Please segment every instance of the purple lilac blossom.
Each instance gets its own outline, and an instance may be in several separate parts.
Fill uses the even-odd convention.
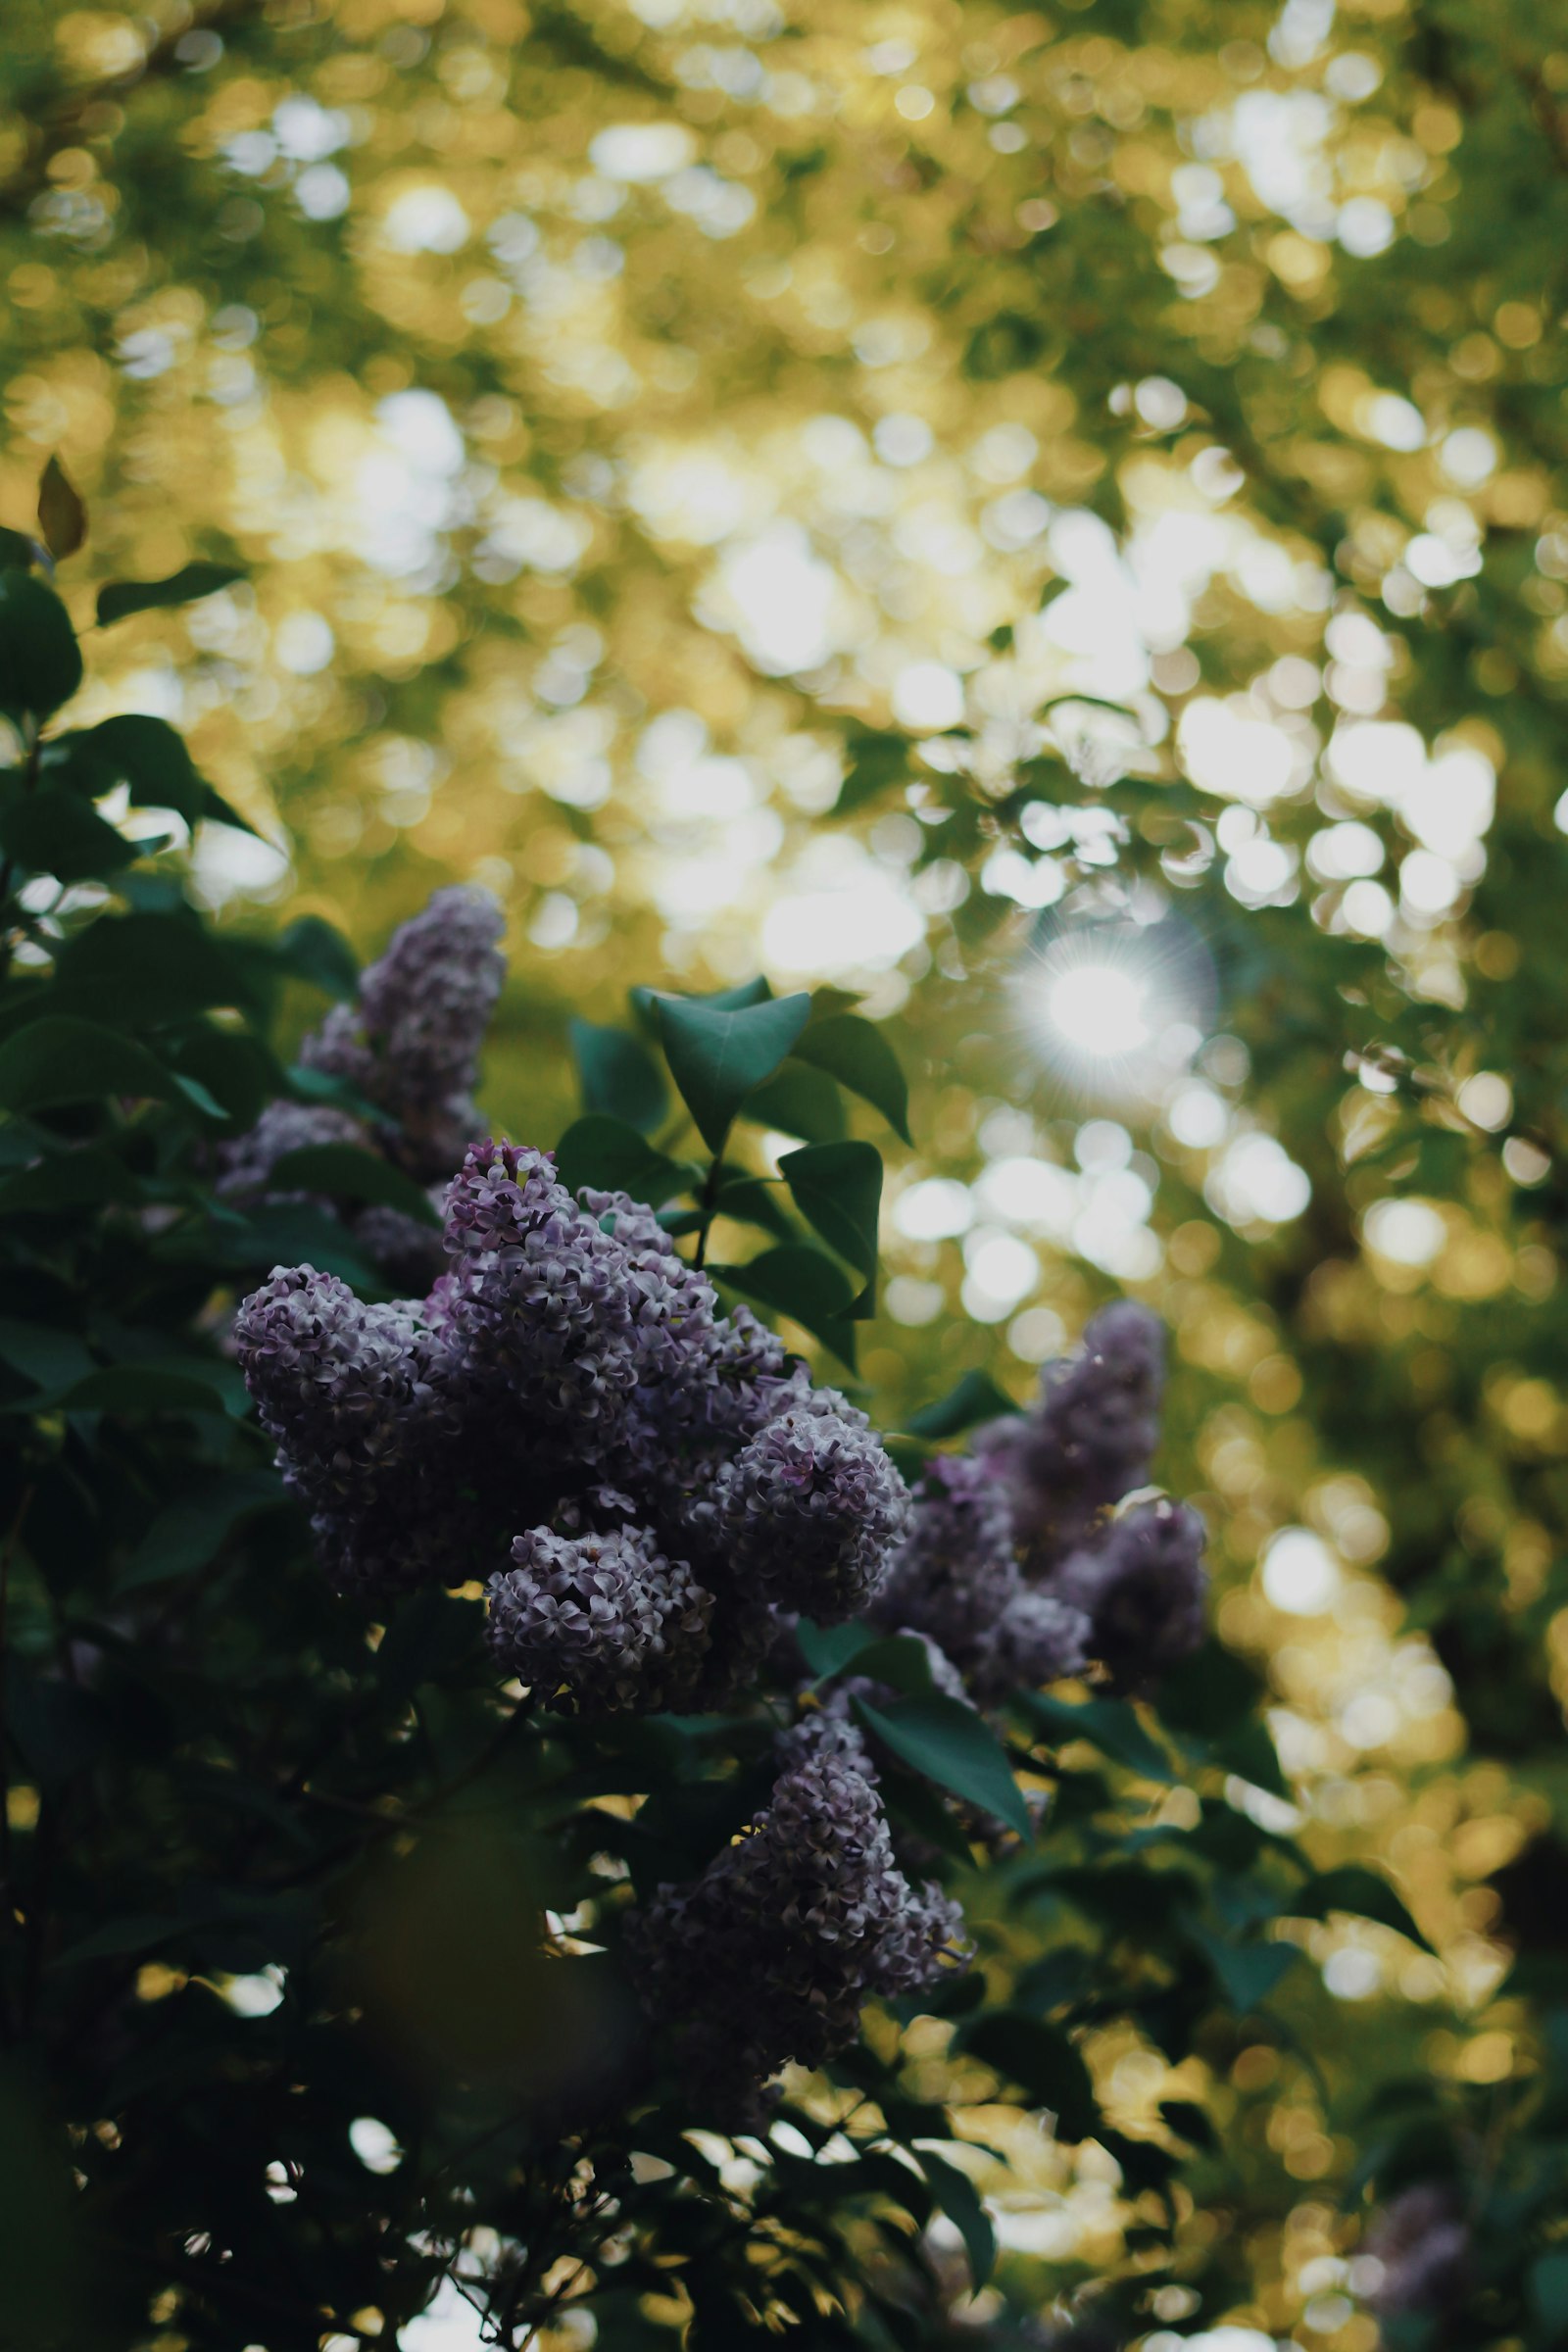
[[[586,1714],[603,1714],[633,1707],[645,1710],[684,1704],[701,1676],[713,1598],[698,1585],[685,1563],[665,1558],[649,1530],[623,1526],[609,1532],[563,1536],[539,1528],[517,1537],[512,1544],[513,1567],[490,1582],[487,1642],[498,1664],[526,1685],[540,1687],[553,1704],[562,1690]]]
[[[907,1530],[908,1493],[890,1458],[859,1412],[830,1390],[792,1393],[790,1402],[719,1470],[713,1483],[714,1538],[738,1584],[763,1592],[777,1606],[804,1610],[827,1624],[853,1615],[876,1594],[893,1549]]]
[[[481,1122],[471,1099],[480,1050],[505,975],[505,960],[494,944],[505,926],[501,908],[489,892],[460,886],[437,891],[420,913],[399,928],[382,956],[362,972],[357,1004],[337,1005],[300,1050],[303,1065],[346,1080],[376,1106],[392,1133],[385,1139],[391,1155],[424,1182],[448,1175]]]
[[[1158,1412],[1163,1381],[1164,1334],[1156,1316],[1136,1302],[1123,1300],[1102,1309],[1087,1327],[1081,1351],[1045,1368],[1040,1398],[1029,1411],[977,1432],[973,1451],[1005,1483],[1028,1574],[1041,1575],[1089,1538],[1107,1510],[1146,1479],[1158,1440]]]
[[[1054,1595],[1026,1589],[1016,1594],[991,1630],[969,1672],[975,1695],[985,1704],[1000,1703],[1017,1689],[1036,1690],[1085,1670],[1095,1649],[1093,1625],[1084,1609]]]
[[[1201,1559],[1207,1533],[1200,1514],[1190,1506],[1163,1498],[1134,1506],[1105,1530],[1097,1544],[1073,1552],[1050,1582],[1051,1594],[1084,1613],[1091,1623],[1091,1651],[1120,1684],[1137,1686],[1191,1654],[1202,1642],[1207,1576]]]
[[[760,2082],[790,2061],[818,2067],[854,2041],[862,2005],[871,1996],[917,1991],[962,1963],[961,1915],[934,1885],[916,1890],[898,1869],[876,1792],[852,1757],[820,1751],[779,1779],[767,1809],[690,1885],[661,1886],[652,1902],[628,1920],[627,1946],[640,1996],[651,2016],[674,2034],[685,2070],[702,2070],[712,2097],[746,2107]]]
[[[1381,2266],[1381,2278],[1366,2299],[1376,2317],[1389,2319],[1441,2312],[1463,2287],[1469,2266],[1471,2238],[1455,2189],[1446,2183],[1421,2182],[1398,2193],[1375,2216],[1364,2240],[1364,2252]]]
[[[946,1456],[933,1461],[914,1495],[908,1535],[874,1604],[877,1623],[888,1626],[898,1622],[925,1633],[960,1665],[967,1665],[986,1647],[991,1631],[1020,1589],[1006,1490],[985,1462],[973,1456]]]

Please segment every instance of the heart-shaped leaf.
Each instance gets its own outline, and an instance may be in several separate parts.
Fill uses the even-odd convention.
[[[851,1311],[857,1319],[866,1319],[874,1309],[879,1206],[883,1176],[881,1157],[870,1144],[852,1141],[808,1146],[782,1156],[778,1165],[799,1207],[821,1237],[861,1275],[866,1287]]]
[[[907,1084],[885,1033],[863,1016],[851,1012],[841,1012],[810,1022],[795,1048],[795,1057],[822,1070],[881,1112],[904,1142],[911,1142],[907,1121]]]
[[[656,1013],[664,1050],[675,1083],[709,1148],[718,1152],[744,1098],[772,1074],[795,1045],[809,1015],[810,998],[804,992],[734,1008],[673,997],[657,1000]]]
[[[916,1771],[1007,1824],[1026,1839],[1033,1838],[1033,1828],[1025,1801],[1003,1749],[980,1716],[962,1701],[935,1694],[903,1698],[884,1710],[858,1698],[855,1709],[863,1726]]]

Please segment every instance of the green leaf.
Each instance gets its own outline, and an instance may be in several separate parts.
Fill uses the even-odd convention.
[[[693,1178],[691,1169],[657,1151],[634,1126],[602,1112],[590,1112],[573,1123],[555,1149],[558,1178],[573,1195],[582,1188],[624,1193],[634,1200],[657,1207],[673,1197],[691,1190]]]
[[[1268,1998],[1293,1965],[1303,1957],[1299,1947],[1290,1942],[1235,1942],[1219,1937],[1193,1922],[1187,1923],[1186,1934],[1206,1958],[1229,2005],[1243,2016],[1252,2011]]]
[[[824,1073],[791,1056],[774,1075],[752,1093],[743,1106],[743,1115],[749,1120],[815,1144],[838,1141],[846,1135],[848,1123],[838,1085]]]
[[[840,815],[850,815],[883,794],[896,783],[906,780],[909,772],[909,745],[905,737],[888,731],[857,730],[846,741],[847,766],[833,813]]]
[[[1542,2325],[1558,2333],[1568,2327],[1568,2250],[1540,2255],[1532,2264],[1529,2275],[1529,2296],[1532,2312]]]
[[[92,1144],[54,1154],[38,1164],[19,1170],[0,1181],[0,1213],[57,1212],[135,1200],[141,1197],[141,1189],[122,1159],[107,1147]]]
[[[662,998],[657,1001],[656,1015],[672,1076],[709,1148],[718,1152],[744,1098],[772,1074],[797,1042],[809,1015],[810,997],[804,992],[732,1009],[681,998]]]
[[[1363,1917],[1393,1929],[1429,1952],[1434,1948],[1420,1931],[1393,1886],[1373,1869],[1357,1865],[1346,1865],[1317,1874],[1289,1901],[1289,1916],[1325,1920],[1335,1910]]]
[[[260,1511],[283,1506],[289,1499],[275,1472],[256,1469],[202,1481],[165,1505],[151,1524],[116,1588],[122,1592],[175,1580],[209,1564],[240,1522]]]
[[[303,1192],[394,1208],[427,1226],[438,1227],[441,1219],[425,1192],[415,1180],[372,1152],[347,1142],[304,1146],[283,1154],[273,1165],[267,1188],[273,1193]]]
[[[907,1085],[897,1058],[882,1030],[862,1016],[852,1012],[841,1012],[809,1023],[795,1048],[795,1057],[826,1072],[839,1083],[880,1111],[906,1145],[911,1142],[907,1121]]]
[[[0,713],[17,720],[45,718],[77,692],[83,673],[79,650],[66,608],[54,592],[29,573],[14,569],[0,570]]]
[[[1024,1799],[999,1742],[976,1712],[959,1700],[935,1695],[903,1698],[884,1710],[857,1698],[856,1711],[865,1727],[909,1767],[1006,1823],[1027,1840],[1033,1838],[1033,1828]]]
[[[95,616],[99,625],[108,625],[123,617],[150,609],[172,607],[196,601],[246,577],[242,566],[208,561],[188,563],[172,574],[156,582],[112,582],[100,589]]]
[[[832,1348],[850,1368],[854,1369],[855,1326],[848,1318],[854,1301],[853,1288],[839,1266],[818,1250],[806,1244],[784,1244],[743,1264],[713,1265],[710,1273],[749,1298],[790,1316]]]
[[[96,1369],[50,1400],[52,1408],[65,1412],[106,1412],[122,1416],[165,1413],[223,1413],[232,1410],[233,1399],[217,1381],[192,1369],[174,1368],[167,1362],[127,1363]]]
[[[668,1113],[668,1091],[659,1065],[642,1041],[630,1032],[574,1018],[568,1025],[568,1036],[578,1074],[585,1109],[610,1114],[644,1132],[658,1127]]]
[[[0,848],[7,858],[33,874],[51,875],[66,885],[109,876],[133,862],[150,845],[130,841],[73,793],[58,788],[15,796],[0,808]]]
[[[1056,2136],[1063,2141],[1079,2142],[1094,2135],[1102,2122],[1089,2070],[1080,2052],[1062,2029],[1018,2009],[987,2011],[960,2030],[959,2042],[964,2051],[1022,2087],[1032,2105],[1051,2110],[1056,2121]]]
[[[989,2279],[996,2257],[995,2233],[981,2198],[969,2177],[949,2160],[921,2146],[917,2151],[920,2164],[937,2202],[957,2228],[965,2247],[974,2287],[978,2290]]]
[[[0,1045],[0,1107],[23,1111],[112,1096],[192,1102],[210,1116],[222,1120],[223,1111],[193,1080],[181,1080],[139,1044],[113,1029],[68,1015],[52,1015],[32,1022]]]
[[[318,915],[303,915],[288,925],[278,937],[273,951],[276,960],[288,974],[305,981],[339,1001],[354,999],[359,985],[359,964],[353,949],[341,932]],[[223,821],[240,821],[230,816]]]
[[[714,1197],[714,1213],[759,1226],[782,1241],[799,1243],[799,1230],[780,1206],[778,1186],[773,1180],[753,1176],[739,1176],[720,1185]]]
[[[36,541],[24,534],[6,527],[0,527],[0,570],[30,570],[42,559],[47,557],[47,551]]]
[[[50,740],[43,757],[43,773],[59,772],[63,781],[81,796],[95,800],[124,783],[135,805],[172,808],[192,829],[204,813],[203,797],[208,788],[193,763],[182,736],[165,720],[145,714],[125,713],[107,719],[94,728],[70,732]]]
[[[58,561],[76,553],[85,542],[87,534],[87,512],[85,504],[55,455],[49,456],[40,480],[37,514],[42,537],[51,555]]]
[[[1213,1740],[1244,1724],[1263,1695],[1264,1688],[1253,1670],[1211,1637],[1199,1651],[1161,1676],[1158,1702],[1161,1719],[1174,1729]]]
[[[797,1620],[795,1631],[796,1641],[810,1672],[820,1680],[838,1673],[861,1651],[873,1645],[878,1639],[871,1629],[854,1621],[823,1629],[808,1616]]]
[[[974,1425],[1022,1409],[986,1372],[972,1369],[964,1373],[947,1396],[909,1416],[906,1425],[909,1434],[935,1443],[956,1436]]]
[[[798,1206],[820,1236],[860,1274],[866,1286],[850,1311],[856,1319],[867,1319],[874,1311],[878,1239],[878,1219],[883,1177],[881,1157],[870,1144],[855,1141],[808,1146],[784,1155],[778,1165]]]
[[[1074,1702],[1039,1691],[1015,1692],[1013,1703],[1021,1708],[1053,1743],[1064,1744],[1075,1740],[1087,1740],[1112,1759],[1145,1778],[1168,1784],[1177,1780],[1170,1758],[1147,1731],[1131,1705],[1124,1701],[1099,1697]]]
[[[96,920],[68,941],[57,958],[56,995],[68,992],[73,1004],[106,1004],[122,1019],[172,1020],[216,1007],[257,1009],[252,973],[228,946],[184,910],[177,912],[138,912]]]
[[[853,1662],[857,1676],[863,1675],[910,1696],[926,1695],[934,1692],[930,1654],[923,1642],[911,1635],[893,1635],[873,1641],[854,1655]]]
[[[94,1359],[82,1341],[73,1332],[6,1317],[0,1319],[0,1359],[41,1391],[52,1392],[69,1386],[95,1369]]]

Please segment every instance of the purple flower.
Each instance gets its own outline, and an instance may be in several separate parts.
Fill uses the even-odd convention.
[[[700,2068],[708,2096],[744,2105],[748,2092],[789,2060],[817,2067],[852,2043],[865,1999],[920,1990],[962,1961],[960,1914],[934,1885],[915,1890],[897,1867],[876,1793],[852,1757],[823,1750],[806,1759],[777,1781],[769,1806],[690,1886],[662,1886],[652,1903],[627,1921],[628,1953],[641,1997],[650,2014],[674,2035],[687,2077]]]
[[[830,1622],[856,1614],[877,1592],[909,1520],[909,1495],[897,1470],[861,1415],[833,1391],[793,1390],[789,1404],[718,1471],[712,1486],[712,1538],[740,1589],[757,1588],[776,1604]]]
[[[1008,1486],[1016,1536],[1027,1551],[1027,1572],[1040,1575],[1088,1537],[1108,1508],[1145,1480],[1158,1441],[1158,1413],[1163,1382],[1164,1334],[1158,1319],[1135,1301],[1119,1301],[1102,1310],[1087,1327],[1081,1351],[1045,1368],[1040,1398],[1030,1411],[978,1432],[973,1448]]]
[[[1464,2288],[1469,2266],[1471,2239],[1456,2190],[1446,2183],[1421,2182],[1398,2193],[1374,2217],[1365,2236],[1364,2252],[1381,2266],[1379,2282],[1366,2299],[1375,2316],[1385,2319],[1443,2312]]]
[[[1052,1593],[1020,1590],[992,1629],[971,1669],[971,1679],[977,1696],[986,1704],[1002,1704],[1016,1689],[1035,1690],[1085,1670],[1094,1646],[1094,1631],[1089,1616],[1078,1606]]]
[[[908,1535],[874,1604],[878,1623],[890,1626],[897,1621],[927,1634],[953,1658],[965,1665],[980,1653],[992,1629],[1019,1590],[1007,1490],[989,1463],[970,1455],[935,1459],[915,1493]]]
[[[449,1174],[482,1122],[471,1099],[480,1050],[505,974],[505,960],[494,945],[505,925],[502,910],[489,892],[455,886],[435,893],[421,913],[398,929],[383,956],[362,973],[357,1004],[335,1006],[316,1034],[303,1043],[300,1058],[305,1065],[346,1079],[377,1106],[392,1131],[386,1140],[394,1157],[422,1180],[433,1181]]]
[[[1089,1617],[1092,1652],[1120,1684],[1137,1686],[1175,1664],[1201,1645],[1207,1579],[1201,1556],[1207,1533],[1197,1510],[1163,1498],[1134,1507],[1110,1524],[1097,1543],[1073,1552],[1052,1579],[1049,1592]]]
[[[572,1703],[585,1716],[634,1708],[644,1712],[683,1703],[700,1677],[713,1598],[698,1585],[685,1563],[665,1558],[650,1531],[622,1525],[609,1532],[562,1536],[541,1528],[516,1537],[511,1548],[514,1567],[490,1581],[488,1644],[501,1668],[530,1686],[538,1686],[553,1704]]]
[[[452,1425],[442,1350],[410,1302],[367,1306],[339,1278],[305,1267],[274,1270],[269,1282],[243,1301],[235,1325],[236,1354],[266,1431],[278,1441],[292,1483],[322,1510],[365,1504],[387,1483],[388,1474],[418,1461],[429,1440]]]

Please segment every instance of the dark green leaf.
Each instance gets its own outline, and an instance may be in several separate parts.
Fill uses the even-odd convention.
[[[56,995],[76,1010],[105,1005],[122,1021],[168,1021],[217,1007],[254,1007],[253,975],[239,955],[183,911],[178,913],[140,912],[98,919],[68,941],[58,958]]]
[[[933,1692],[930,1654],[923,1642],[911,1635],[895,1635],[874,1641],[854,1656],[855,1672],[887,1685],[907,1695],[923,1695]]]
[[[1001,1745],[976,1712],[959,1700],[933,1695],[904,1698],[883,1709],[858,1699],[855,1710],[866,1727],[908,1766],[1007,1824],[1027,1840],[1034,1834],[1027,1807]]]
[[[237,1526],[259,1511],[283,1506],[289,1499],[275,1471],[260,1469],[206,1479],[165,1505],[151,1524],[117,1587],[123,1592],[177,1579],[209,1564]]]
[[[65,1780],[94,1764],[104,1750],[106,1726],[103,1704],[90,1692],[70,1682],[30,1673],[14,1658],[7,1661],[8,1726],[31,1770],[47,1783]]]
[[[567,1032],[578,1072],[584,1105],[589,1112],[608,1113],[645,1132],[658,1127],[668,1113],[668,1092],[659,1065],[642,1041],[630,1032],[572,1019]]]
[[[794,1046],[808,1018],[811,999],[805,993],[731,1009],[678,998],[658,999],[656,1011],[664,1050],[675,1082],[709,1148],[718,1152],[744,1098],[770,1076]]]
[[[1056,2137],[1075,2143],[1094,2135],[1102,2121],[1089,2071],[1077,2047],[1060,2028],[1020,2010],[988,2011],[960,2030],[960,2046],[1003,2077],[1020,2084],[1032,2104],[1050,2110],[1056,2120]]]
[[[124,783],[135,805],[172,808],[193,828],[203,813],[204,784],[177,730],[159,717],[127,712],[106,720],[95,727],[59,736],[47,745],[43,765],[45,774],[56,772],[77,794],[94,800]]]
[[[352,947],[340,931],[318,915],[304,915],[287,926],[278,937],[274,952],[277,961],[293,976],[308,982],[336,1000],[352,1000],[357,992],[360,968]]]
[[[1249,2014],[1266,2000],[1293,1965],[1304,1956],[1297,1945],[1287,1942],[1234,1942],[1212,1934],[1194,1923],[1188,1923],[1187,1935],[1208,1961],[1228,2003],[1241,2015]]]
[[[122,1416],[170,1413],[221,1413],[232,1410],[235,1398],[212,1375],[227,1367],[176,1368],[164,1361],[141,1364],[125,1363],[95,1370],[50,1400],[53,1408],[65,1412],[106,1412]]]
[[[905,737],[886,731],[857,730],[846,741],[847,766],[834,810],[835,814],[849,815],[882,795],[895,784],[907,779],[909,768],[909,746]]]
[[[0,1213],[41,1212],[50,1213],[138,1200],[141,1189],[122,1159],[106,1146],[90,1145],[54,1154],[37,1164],[18,1171],[0,1181]]]
[[[658,1152],[634,1126],[602,1112],[589,1112],[572,1124],[555,1150],[558,1178],[573,1194],[582,1188],[624,1193],[636,1201],[658,1206],[692,1187],[692,1170]]]
[[[33,1021],[0,1045],[0,1105],[18,1112],[110,1096],[194,1102],[211,1116],[222,1119],[222,1109],[208,1097],[203,1104],[195,1081],[181,1081],[135,1041],[98,1024],[65,1014]]]
[[[1212,1638],[1199,1651],[1161,1676],[1158,1702],[1161,1719],[1175,1729],[1213,1739],[1244,1723],[1262,1696],[1263,1688],[1253,1670]]]
[[[0,570],[0,713],[18,720],[45,718],[74,695],[83,677],[81,658],[67,610],[54,592],[29,573],[15,569]]]
[[[1161,2117],[1173,2133],[1197,2147],[1210,2150],[1217,2146],[1218,2140],[1212,2121],[1204,2109],[1194,2101],[1182,2099],[1163,2099],[1160,2103]]]
[[[47,559],[47,551],[27,535],[6,527],[0,527],[0,570],[28,570],[35,566],[41,559]]]
[[[799,1207],[821,1237],[861,1275],[866,1287],[851,1311],[859,1320],[873,1313],[877,1265],[878,1220],[883,1172],[880,1156],[871,1145],[854,1141],[806,1146],[781,1157],[778,1166]]]
[[[85,542],[87,534],[87,508],[55,455],[49,456],[40,480],[37,512],[42,538],[51,555],[58,561],[76,553]]]
[[[843,1012],[809,1022],[794,1050],[795,1057],[824,1071],[849,1090],[880,1111],[905,1143],[911,1142],[907,1122],[907,1085],[896,1056],[882,1030],[859,1014]]]
[[[948,2159],[922,2147],[917,2151],[922,2170],[939,2205],[959,2230],[967,2254],[973,2284],[977,2290],[988,2280],[995,2263],[995,2233],[981,2198],[970,2178]]]
[[[848,1318],[854,1299],[853,1287],[836,1263],[806,1244],[785,1244],[742,1264],[714,1265],[710,1273],[750,1299],[788,1315],[827,1345],[853,1369],[856,1326]]]
[[[846,1134],[848,1124],[843,1100],[835,1081],[792,1055],[764,1085],[755,1089],[743,1106],[743,1116],[757,1123],[813,1143],[837,1142]]]
[[[1317,1874],[1290,1898],[1289,1915],[1323,1920],[1336,1910],[1363,1917],[1395,1930],[1430,1952],[1433,1948],[1391,1885],[1374,1870],[1358,1865],[1347,1865]]]
[[[94,1359],[82,1341],[71,1332],[8,1317],[0,1318],[0,1359],[42,1391],[51,1392],[68,1387],[94,1370]]]
[[[799,1230],[785,1212],[779,1199],[780,1188],[774,1181],[758,1177],[743,1176],[721,1184],[715,1196],[713,1204],[715,1213],[758,1226],[785,1242],[800,1242]]]
[[[908,1434],[937,1443],[957,1435],[975,1424],[1021,1410],[986,1372],[972,1369],[964,1373],[947,1396],[907,1417]]]
[[[810,1618],[801,1617],[795,1627],[796,1640],[807,1664],[815,1677],[824,1678],[836,1674],[862,1650],[874,1644],[878,1637],[870,1629],[856,1621],[827,1628],[818,1627]]]
[[[304,1146],[283,1154],[272,1166],[268,1189],[277,1193],[300,1192],[391,1207],[424,1224],[439,1227],[440,1219],[425,1191],[413,1179],[370,1151],[346,1143]]]
[[[1529,2276],[1529,2295],[1531,2308],[1539,2322],[1555,2333],[1568,2328],[1568,2249],[1541,2255],[1532,2265]]]
[[[97,813],[90,805],[58,787],[15,796],[0,808],[0,847],[6,858],[31,873],[51,875],[66,885],[109,876],[134,861],[148,845],[131,842]]]
[[[131,614],[150,609],[177,606],[206,597],[246,577],[243,567],[220,563],[200,561],[190,563],[163,580],[150,582],[112,582],[99,591],[95,614],[99,625],[107,625]]]
[[[1082,1739],[1143,1777],[1165,1783],[1172,1783],[1177,1776],[1166,1753],[1144,1727],[1132,1706],[1124,1701],[1099,1697],[1081,1701],[1071,1701],[1042,1692],[1025,1691],[1015,1694],[1015,1701],[1054,1744]]]

